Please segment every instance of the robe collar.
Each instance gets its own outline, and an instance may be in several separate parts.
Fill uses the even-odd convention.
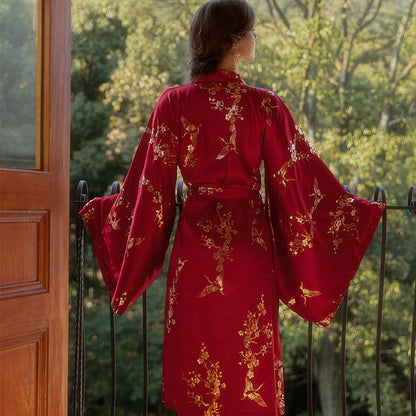
[[[214,82],[231,82],[244,83],[240,75],[237,73],[233,71],[215,71],[215,72],[207,76],[200,77],[195,80],[195,83]]]

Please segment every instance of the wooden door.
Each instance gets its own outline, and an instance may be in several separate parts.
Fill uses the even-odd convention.
[[[70,0],[2,0],[0,19],[1,76],[0,89],[0,325],[0,415],[5,416],[27,415],[46,416],[64,416],[67,412],[67,361],[68,339],[67,313],[68,305],[69,171],[70,77]]]

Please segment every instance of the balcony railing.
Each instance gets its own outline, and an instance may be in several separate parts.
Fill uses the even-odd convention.
[[[84,224],[78,215],[76,221],[76,281],[77,299],[74,344],[73,374],[70,410],[71,416],[80,416],[84,414],[85,404],[85,347],[84,324]],[[379,186],[375,190],[374,201],[386,203],[386,209],[383,215],[381,225],[381,242],[380,265],[378,296],[378,307],[376,327],[375,352],[375,388],[377,416],[384,416],[382,412],[381,381],[381,356],[384,289],[386,265],[387,223],[391,211],[404,211],[410,216],[416,217],[416,186],[409,187],[407,205],[389,205],[386,199],[386,193],[383,187]],[[347,368],[346,361],[347,345],[346,341],[348,317],[348,291],[341,305],[342,322],[341,327],[340,371],[341,384],[341,406],[342,416],[347,416],[347,385],[346,380]],[[142,329],[143,343],[143,403],[142,416],[148,416],[148,337],[147,314],[147,297],[145,292],[142,297],[143,307]],[[416,319],[416,273],[413,302],[410,357],[409,398],[412,416],[416,416],[415,394],[416,390],[415,377]],[[108,386],[111,390],[111,403],[110,412],[111,416],[116,415],[116,355],[114,317],[109,301],[109,319],[111,342],[111,381]],[[309,323],[308,330],[307,398],[307,416],[314,416],[313,368],[312,364],[313,356],[313,326]],[[71,202],[75,207],[77,213],[88,201],[88,189],[86,181],[80,181],[78,186],[75,200]],[[177,205],[180,212],[184,203],[183,190],[183,183],[179,180],[177,188]],[[120,185],[115,181],[112,186],[112,194],[120,193]],[[416,242],[409,242],[415,245],[416,251]]]

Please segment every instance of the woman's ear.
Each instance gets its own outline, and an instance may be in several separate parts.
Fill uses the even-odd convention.
[[[234,43],[232,47],[232,52],[234,57],[237,58],[241,55],[240,54],[239,48],[237,44],[238,43]]]

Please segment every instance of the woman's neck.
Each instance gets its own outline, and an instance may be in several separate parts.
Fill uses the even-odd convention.
[[[224,71],[231,71],[235,72],[237,71],[238,61],[234,55],[235,54],[230,53],[229,52],[219,64],[217,68],[217,70]]]

